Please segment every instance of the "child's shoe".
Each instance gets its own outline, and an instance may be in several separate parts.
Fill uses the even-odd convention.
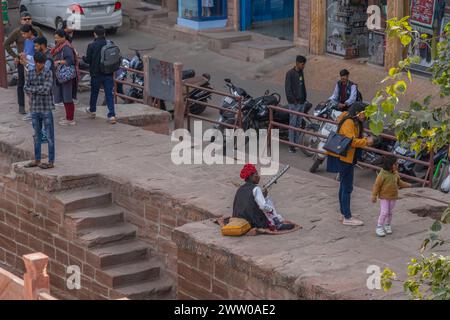
[[[376,232],[377,236],[382,237],[383,237],[387,234],[386,233],[383,227],[378,226],[376,229]]]
[[[392,229],[390,225],[385,225],[384,228],[385,233],[388,234],[392,234]]]

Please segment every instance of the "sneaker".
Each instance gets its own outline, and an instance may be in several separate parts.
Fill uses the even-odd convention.
[[[77,99],[73,99],[73,101],[74,105],[78,105],[79,104],[79,100]]]
[[[347,219],[343,218],[343,223],[344,225],[353,226],[360,226],[364,225],[364,222],[358,219],[351,217],[353,218]]]
[[[108,119],[108,120],[110,124],[115,124],[117,122],[116,117],[111,117],[109,118]]]
[[[385,225],[384,228],[385,233],[388,234],[392,234],[392,229],[390,225]]]
[[[292,146],[290,146],[289,149],[289,153],[296,153],[296,148]]]
[[[64,107],[64,103],[55,103],[54,105],[57,107]]]
[[[32,120],[32,118],[31,113],[27,113],[22,119],[24,121],[28,121]]]
[[[93,120],[96,116],[96,113],[95,112],[91,112],[89,107],[87,107],[86,106],[85,111]]]
[[[72,120],[70,121],[66,119],[62,119],[64,120],[59,121],[59,125],[63,126],[74,125],[76,124],[75,120]]]
[[[383,227],[378,226],[376,229],[376,235],[380,237],[384,237],[386,234],[386,233]]]

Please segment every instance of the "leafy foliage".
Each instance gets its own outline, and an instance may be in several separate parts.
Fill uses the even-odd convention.
[[[421,102],[414,101],[409,105],[409,110],[403,111],[397,109],[400,99],[408,90],[408,84],[414,80],[409,69],[411,64],[420,62],[420,58],[416,56],[409,57],[399,62],[398,66],[390,69],[388,75],[382,82],[389,84],[383,89],[378,91],[366,110],[366,114],[370,120],[370,129],[376,134],[382,133],[384,127],[390,127],[394,129],[397,139],[401,142],[410,144],[411,149],[419,153],[420,150],[427,149],[427,151],[436,150],[449,143],[450,139],[450,94],[450,41],[439,41],[437,48],[438,54],[431,71],[432,75],[432,83],[440,88],[440,96],[443,101],[442,105],[434,108],[430,107],[431,100],[436,97],[428,96]],[[409,46],[430,45],[433,39],[414,31],[408,23],[409,16],[399,20],[395,18],[387,21],[387,35],[399,38],[403,46]],[[444,29],[443,39],[450,37],[450,22]]]
[[[411,143],[410,147],[418,153],[422,150],[436,150],[449,143],[450,139],[450,103],[448,98],[450,94],[450,40],[443,40],[437,44],[437,56],[431,69],[432,75],[432,83],[439,87],[439,96],[444,99],[442,105],[434,108],[429,107],[433,96],[426,96],[422,102],[413,101],[407,111],[396,110],[402,96],[406,93],[408,86],[413,80],[409,69],[411,64],[420,62],[420,57],[409,57],[399,62],[398,66],[390,69],[388,75],[382,82],[390,83],[382,90],[378,91],[367,109],[366,114],[370,120],[370,129],[376,134],[380,134],[385,126],[394,127],[397,138],[400,142]],[[425,257],[424,252],[429,248],[433,249],[450,241],[440,237],[440,232],[446,224],[450,223],[450,205],[440,219],[432,224],[429,236],[423,241],[420,259],[411,259],[408,265],[407,279],[402,281],[404,290],[412,299],[423,299],[450,300],[450,256],[445,256],[432,253]],[[434,39],[413,30],[408,22],[409,17],[405,17],[400,20],[396,18],[388,20],[387,36],[398,37],[403,46],[429,45]],[[391,269],[387,268],[383,271],[381,278],[382,287],[386,291],[391,288],[393,281],[400,281]],[[450,22],[444,29],[443,39],[450,39]]]

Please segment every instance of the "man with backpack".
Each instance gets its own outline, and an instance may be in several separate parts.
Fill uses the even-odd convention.
[[[329,99],[338,103],[339,109],[343,111],[347,111],[350,106],[357,101],[360,102],[363,100],[360,92],[359,92],[357,84],[356,84],[349,80],[349,71],[345,69],[340,71],[340,77],[342,79],[338,81],[335,87],[333,94]]]
[[[95,118],[97,101],[100,89],[102,86],[104,88],[108,111],[108,115],[107,115],[109,123],[114,124],[116,123],[116,116],[114,106],[114,99],[113,95],[114,85],[113,73],[119,69],[121,61],[120,50],[112,41],[106,40],[105,36],[106,32],[104,27],[98,24],[94,29],[94,35],[95,39],[92,43],[88,45],[86,56],[83,57],[83,61],[90,65],[91,86],[90,105],[85,111],[91,118]]]

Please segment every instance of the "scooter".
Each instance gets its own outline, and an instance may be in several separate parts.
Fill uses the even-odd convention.
[[[342,111],[338,110],[338,104],[332,100],[317,105],[314,111],[314,116],[325,119],[336,121],[338,117],[342,114]],[[321,122],[321,124],[316,123],[312,123],[306,128],[310,131],[316,132],[326,137],[328,137],[331,132],[336,132],[337,128],[336,124],[325,122]],[[318,153],[314,153],[313,158],[313,163],[309,170],[310,172],[315,173],[322,164],[326,158],[325,154]],[[318,138],[316,141],[318,142],[317,149],[323,152],[325,152],[324,148],[327,138]]]

